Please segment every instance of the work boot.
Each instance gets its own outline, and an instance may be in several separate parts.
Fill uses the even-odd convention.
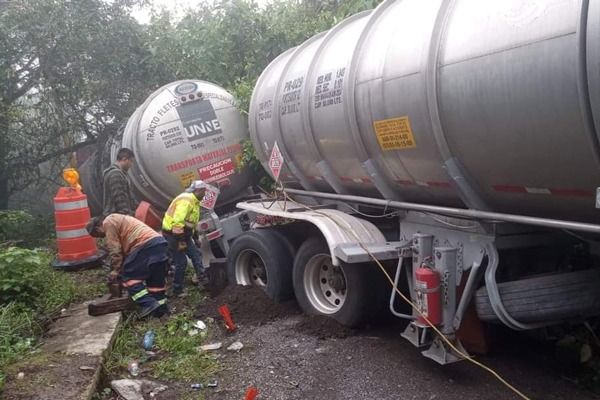
[[[165,303],[164,305],[162,305],[154,311],[153,316],[153,317],[160,318],[164,316],[167,316],[171,314],[171,312],[169,308]]]
[[[161,307],[162,306],[156,301],[144,307],[139,311],[138,316],[141,319],[147,317]]]
[[[208,275],[204,269],[202,272],[198,274],[197,279],[198,283],[203,285],[207,285],[209,281]]]
[[[175,297],[176,298],[180,298],[185,297],[185,295],[183,291],[183,288],[172,288],[168,290],[166,294],[167,297],[171,298]]]

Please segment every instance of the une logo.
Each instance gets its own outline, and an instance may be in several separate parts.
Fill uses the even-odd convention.
[[[183,95],[194,92],[198,89],[196,83],[192,82],[184,82],[175,87],[174,91],[179,95]]]
[[[220,132],[220,123],[218,119],[214,119],[210,121],[202,121],[185,126],[184,125],[184,129],[188,138],[193,138],[198,136],[202,136],[209,135],[213,133]]]

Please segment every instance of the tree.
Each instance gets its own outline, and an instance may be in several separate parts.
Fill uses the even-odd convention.
[[[130,1],[114,1],[110,3],[99,0],[23,0],[7,2],[0,10],[0,76],[4,77],[0,91],[0,210],[7,207],[9,196],[40,180],[40,162],[53,161],[56,168],[65,165],[69,153],[83,146],[115,133],[118,126],[147,95],[149,90],[159,85],[145,67],[151,54],[145,46],[145,33],[143,27],[130,17]]]
[[[253,87],[262,70],[278,55],[321,31],[326,30],[350,14],[373,7],[381,0],[299,0],[277,1],[261,8],[254,0],[205,0],[192,9],[179,21],[173,21],[166,12],[156,14],[149,25],[141,25],[130,17],[133,4],[152,2],[146,0],[14,0],[0,3],[0,75],[2,79],[0,90],[0,209],[6,208],[10,196],[24,188],[58,175],[58,170],[67,163],[71,152],[87,144],[96,143],[101,147],[106,138],[115,134],[118,128],[154,89],[168,82],[180,79],[202,79],[219,84],[236,95],[241,110],[247,110]],[[50,172],[40,170],[39,164],[50,161]]]
[[[194,9],[189,11],[181,21],[174,23],[166,12],[155,15],[149,28],[149,45],[153,53],[152,64],[167,65],[168,80],[195,78],[207,80],[219,84],[235,94],[242,110],[247,110],[252,90],[260,73],[274,58],[288,49],[298,45],[315,34],[328,29],[348,15],[376,6],[382,0],[356,0],[338,1],[290,0],[273,2],[262,8],[253,0],[225,0],[214,2],[202,2]]]

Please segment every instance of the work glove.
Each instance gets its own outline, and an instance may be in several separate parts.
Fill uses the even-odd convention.
[[[119,272],[115,270],[113,270],[109,273],[108,277],[108,281],[111,283],[115,282],[117,281],[119,276]]]

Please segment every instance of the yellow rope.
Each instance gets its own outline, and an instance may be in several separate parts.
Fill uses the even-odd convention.
[[[280,189],[283,194],[285,199],[299,206],[328,218],[333,221],[336,225],[347,233],[351,234],[364,251],[372,258],[386,277],[395,292],[421,316],[432,329],[453,351],[466,360],[488,372],[517,395],[524,400],[531,400],[528,397],[500,376],[497,372],[458,349],[419,309],[416,305],[401,292],[395,284],[393,280],[379,260],[372,254],[356,234],[350,227],[345,227],[337,221],[332,216],[314,209],[307,205],[297,202],[289,196],[283,187]]]

